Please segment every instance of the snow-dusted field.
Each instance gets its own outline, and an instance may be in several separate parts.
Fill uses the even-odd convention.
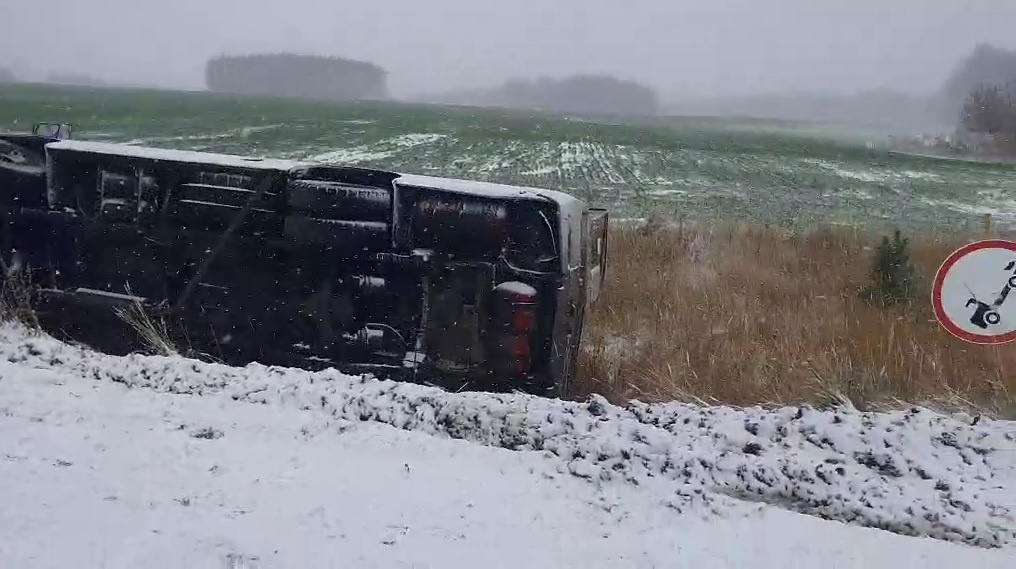
[[[927,230],[931,225],[951,229],[977,229],[984,214],[991,214],[997,226],[1016,227],[1016,172],[1011,167],[887,154],[887,135],[828,126],[750,120],[691,117],[662,117],[650,124],[613,124],[530,113],[451,107],[374,103],[320,105],[307,102],[225,98],[197,93],[140,93],[19,86],[0,92],[0,130],[26,131],[30,120],[68,121],[75,125],[75,138],[278,158],[316,159],[330,163],[385,168],[403,172],[467,178],[563,190],[610,209],[616,217],[644,217],[658,211],[692,219],[741,219],[774,224],[806,224],[822,221]]]
[[[841,411],[704,408],[683,405],[614,407],[600,400],[572,404],[530,397],[443,393],[435,389],[347,376],[251,366],[241,369],[161,357],[111,357],[83,350],[7,325],[0,329],[0,567],[688,567],[1016,567],[1016,424],[942,417],[923,410],[880,415]]]

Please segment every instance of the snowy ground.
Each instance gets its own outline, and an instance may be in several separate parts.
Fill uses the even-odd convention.
[[[701,408],[683,405],[614,407],[597,400],[582,404],[521,397],[445,393],[428,388],[321,373],[250,366],[240,369],[167,358],[103,356],[6,326],[0,329],[0,567],[665,567],[922,567],[1015,567],[1016,558],[1016,424],[952,419],[921,411],[877,415],[843,411]]]

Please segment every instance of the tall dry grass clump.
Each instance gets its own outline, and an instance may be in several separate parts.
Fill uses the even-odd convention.
[[[0,322],[17,322],[36,332],[42,328],[34,307],[33,287],[29,284],[29,275],[25,271],[12,270],[4,263],[0,262]]]
[[[871,302],[872,262],[883,234],[827,226],[801,232],[747,225],[654,227],[612,229],[608,244],[608,268],[602,296],[588,323],[579,369],[578,396],[595,391],[617,400],[663,401],[677,399],[741,405],[832,401],[845,398],[861,408],[874,408],[894,401],[964,403],[1009,415],[1016,390],[1016,344],[991,347],[968,344],[951,336],[935,320],[929,292],[935,272],[949,253],[973,238],[958,235],[944,236],[909,235],[909,257],[912,264],[911,301],[893,304]]]

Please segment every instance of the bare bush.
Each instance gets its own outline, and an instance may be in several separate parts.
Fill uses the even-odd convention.
[[[961,126],[969,132],[989,136],[996,151],[1006,155],[1016,155],[1016,92],[1007,85],[978,88],[969,95],[963,106],[961,114]]]

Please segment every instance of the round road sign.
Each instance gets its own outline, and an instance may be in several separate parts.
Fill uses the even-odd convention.
[[[932,301],[937,319],[945,329],[958,338],[977,344],[1000,344],[1016,340],[1016,242],[993,239],[971,243],[955,251],[943,262],[936,275],[932,293]]]

